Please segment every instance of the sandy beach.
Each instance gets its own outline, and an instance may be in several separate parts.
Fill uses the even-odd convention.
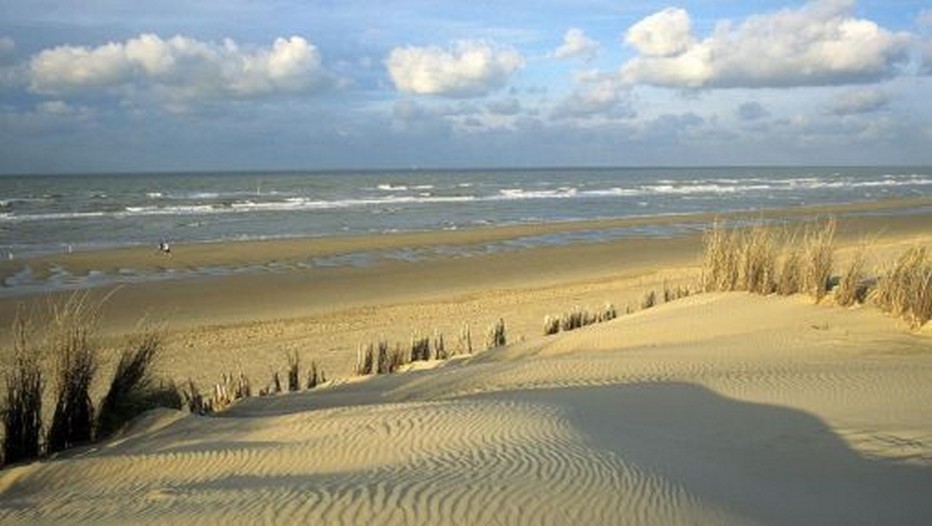
[[[39,273],[56,265],[78,275],[94,270],[280,265],[276,270],[130,284],[91,290],[91,298],[110,297],[102,306],[104,369],[111,366],[120,340],[144,317],[163,326],[166,345],[157,370],[166,377],[209,385],[226,372],[244,372],[258,385],[285,368],[286,352],[297,352],[304,365],[316,360],[332,381],[312,391],[243,400],[216,416],[202,417],[165,409],[145,415],[116,439],[0,472],[0,523],[117,523],[186,522],[375,524],[916,524],[932,520],[932,383],[932,333],[928,324],[918,331],[868,305],[847,309],[801,296],[763,298],[742,293],[699,294],[641,311],[637,308],[645,291],[697,284],[701,241],[699,230],[676,236],[640,237],[415,260],[384,260],[365,266],[286,268],[288,263],[310,257],[437,246],[468,247],[535,235],[639,226],[705,224],[709,216],[662,217],[358,237],[179,246],[170,260],[140,248],[46,256],[32,262]],[[837,269],[865,239],[870,242],[868,269],[888,262],[910,246],[932,247],[932,201],[916,200],[734,214],[730,219],[839,217]],[[501,317],[507,324],[509,345],[387,376],[360,378],[351,375],[358,346],[381,339],[408,344],[413,333],[443,333],[452,346],[465,323],[480,348],[488,326]],[[607,303],[637,312],[572,332],[542,337],[543,318],[580,306],[595,308]],[[0,338],[3,364],[9,363],[10,324],[19,303],[42,305],[49,298],[38,296],[0,298]],[[3,262],[4,276],[16,271],[13,262]]]

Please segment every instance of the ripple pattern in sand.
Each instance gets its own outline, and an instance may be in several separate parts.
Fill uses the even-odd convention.
[[[0,513],[1,522],[122,522],[128,517],[144,521],[187,521],[209,510],[211,517],[235,523],[413,524],[609,524],[621,517],[639,517],[638,522],[675,524],[719,511],[698,502],[677,485],[625,462],[611,452],[595,449],[571,426],[558,409],[541,404],[486,398],[428,403],[407,403],[329,410],[277,417],[233,419],[192,418],[161,431],[161,452],[138,454],[133,440],[65,462],[52,461],[22,468],[24,474],[4,492]],[[224,442],[188,440],[189,436],[209,436],[212,425],[223,426]]]

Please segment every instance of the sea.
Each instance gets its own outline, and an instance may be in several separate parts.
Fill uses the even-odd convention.
[[[376,234],[419,231],[467,229],[471,227],[706,212],[746,211],[802,205],[850,203],[886,199],[932,196],[932,166],[870,167],[777,167],[573,168],[494,170],[443,170],[171,173],[0,176],[0,257],[11,261],[39,255],[130,246],[157,246],[159,242],[184,243]],[[637,231],[638,235],[671,235],[668,229]],[[21,277],[2,285],[7,291],[29,280]],[[626,232],[595,233],[589,241]],[[553,243],[553,239],[543,237],[526,245]],[[348,259],[346,264],[358,264],[360,260]]]

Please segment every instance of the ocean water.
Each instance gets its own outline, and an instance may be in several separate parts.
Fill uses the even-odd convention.
[[[132,245],[156,245],[159,241],[190,242],[323,236],[464,228],[477,226],[697,212],[744,210],[812,204],[841,203],[932,195],[932,167],[855,167],[731,168],[655,168],[431,171],[240,173],[107,174],[0,177],[0,251],[4,258]]]

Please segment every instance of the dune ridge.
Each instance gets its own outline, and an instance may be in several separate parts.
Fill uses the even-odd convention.
[[[932,516],[926,490],[932,486],[932,357],[929,331],[911,332],[873,308],[841,309],[813,305],[800,297],[761,298],[739,292],[698,295],[610,321],[443,363],[432,369],[335,383],[315,391],[244,400],[215,417],[182,416],[167,411],[149,416],[115,441],[0,473],[0,521],[8,523],[276,522],[416,524],[769,524],[916,524]]]

